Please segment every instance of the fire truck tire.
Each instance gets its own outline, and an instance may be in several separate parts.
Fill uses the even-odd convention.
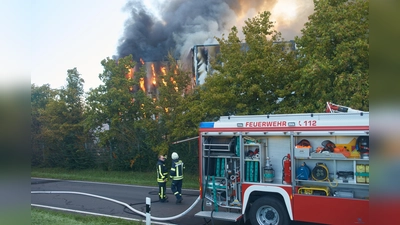
[[[251,205],[249,213],[249,217],[252,224],[269,225],[287,225],[290,223],[288,215],[283,203],[277,199],[272,197],[263,197],[258,199]]]

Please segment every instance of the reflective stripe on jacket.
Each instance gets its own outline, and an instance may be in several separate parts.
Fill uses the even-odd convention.
[[[181,180],[183,179],[183,175],[184,163],[180,160],[173,160],[170,172],[171,179],[176,180]]]
[[[167,169],[165,165],[165,162],[160,160],[159,159],[156,166],[157,168],[157,182],[166,182],[163,180],[167,179],[168,173]]]

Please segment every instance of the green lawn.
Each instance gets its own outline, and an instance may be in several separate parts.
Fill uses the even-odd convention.
[[[134,225],[145,224],[145,221],[139,222],[141,221],[123,220],[125,219],[112,218],[100,216],[96,216],[76,214],[62,212],[31,207],[31,224],[34,225],[94,225],[108,225],[112,224],[125,225]]]
[[[142,172],[122,171],[124,172],[116,171],[108,171],[91,169],[85,170],[69,170],[58,168],[31,168],[31,177],[48,178],[68,180],[77,180],[90,181],[110,183],[127,184],[149,186],[157,186],[156,176],[156,172]],[[199,186],[198,175],[189,174],[185,174],[183,184],[183,188],[189,189],[193,189],[198,190]]]

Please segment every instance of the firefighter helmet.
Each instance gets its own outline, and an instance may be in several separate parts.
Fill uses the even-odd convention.
[[[171,156],[172,159],[174,160],[179,158],[179,155],[175,152],[173,152]]]

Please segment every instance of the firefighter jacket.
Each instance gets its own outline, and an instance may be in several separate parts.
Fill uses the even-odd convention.
[[[161,160],[158,160],[156,167],[157,167],[157,182],[165,182],[165,179],[166,181],[168,175],[168,171],[165,165],[165,162]]]
[[[170,172],[170,176],[172,180],[182,180],[183,178],[183,171],[185,167],[184,168],[184,164],[181,160],[177,159],[172,161],[172,164]]]

